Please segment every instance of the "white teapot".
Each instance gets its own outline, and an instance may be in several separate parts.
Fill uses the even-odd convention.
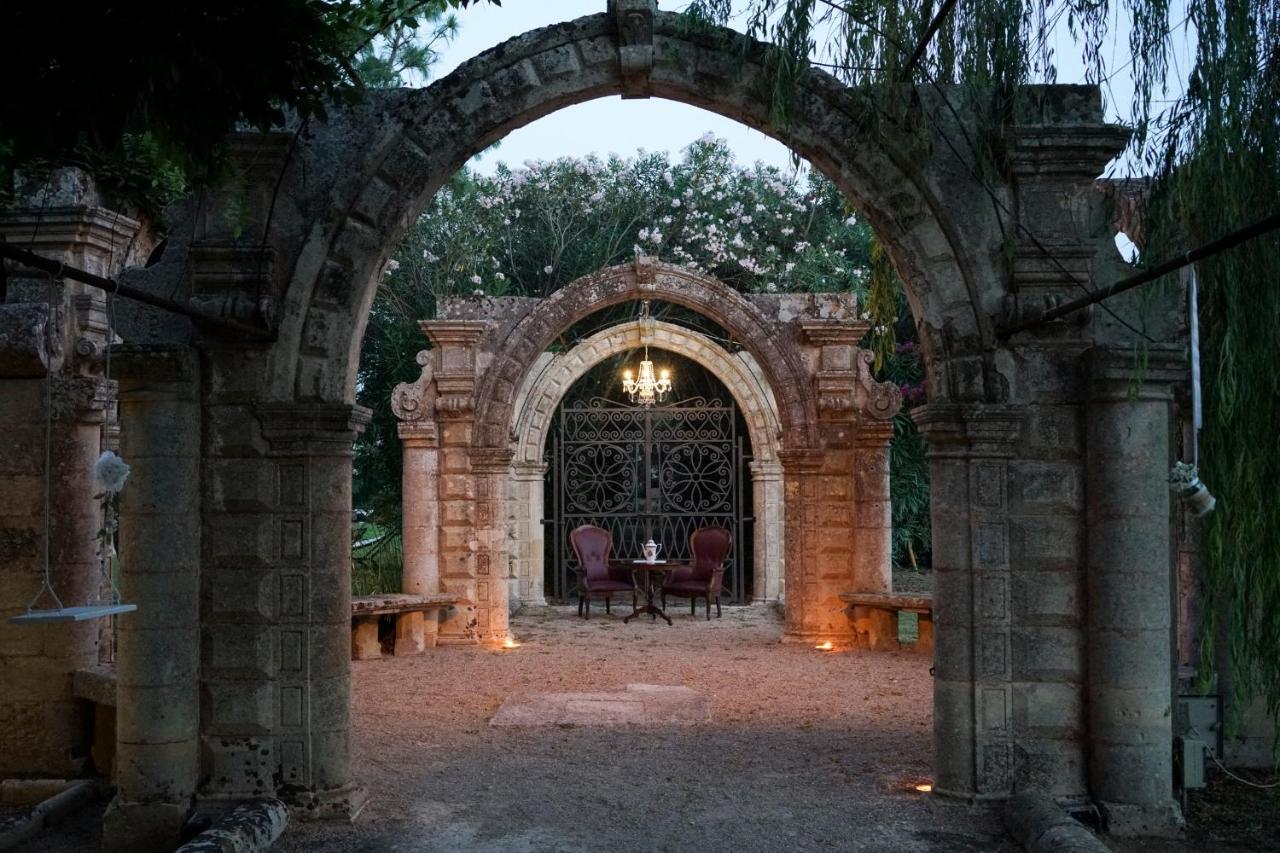
[[[642,546],[645,561],[651,563],[656,562],[659,553],[662,547],[661,544],[657,543],[651,538]]]

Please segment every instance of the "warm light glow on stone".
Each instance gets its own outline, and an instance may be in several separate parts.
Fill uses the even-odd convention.
[[[834,644],[830,641],[826,641],[814,647],[818,650],[825,651],[834,651]]]
[[[504,640],[502,648],[507,649],[514,649],[520,647],[521,644],[515,641],[512,637],[509,636]]]
[[[914,786],[916,791],[924,793],[928,793],[932,791],[932,785],[929,783],[921,783]]]

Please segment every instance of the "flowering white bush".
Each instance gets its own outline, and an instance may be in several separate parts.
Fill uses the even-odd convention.
[[[737,165],[725,142],[707,133],[687,147],[678,163],[662,153],[533,161],[514,169],[501,164],[491,177],[462,173],[432,201],[387,269],[387,281],[398,293],[394,300],[381,300],[382,306],[413,307],[418,316],[429,316],[434,297],[482,288],[491,294],[545,295],[572,280],[641,252],[712,274],[744,292],[864,291],[868,279],[870,230],[858,216],[850,215],[840,191],[819,175],[795,176],[758,163],[750,168]]]

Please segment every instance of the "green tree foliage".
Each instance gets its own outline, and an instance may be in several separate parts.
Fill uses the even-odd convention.
[[[742,292],[852,291],[865,299],[871,268],[871,232],[868,224],[849,214],[837,188],[816,174],[801,179],[762,165],[739,167],[725,143],[708,135],[692,143],[676,163],[663,153],[529,163],[517,170],[500,165],[491,177],[462,172],[434,198],[392,259],[371,310],[357,383],[361,402],[374,410],[374,419],[357,446],[355,504],[386,530],[400,527],[400,446],[387,402],[396,383],[417,378],[416,352],[426,346],[416,321],[434,316],[438,297],[468,294],[545,296],[575,279],[643,253],[711,274]],[[918,484],[921,495],[903,504],[925,509],[910,527],[917,551],[927,542],[927,473],[921,458],[909,480]],[[922,387],[915,350],[909,347],[890,360],[888,369],[901,371],[901,383]],[[563,341],[618,319],[611,316],[586,320]],[[901,305],[890,305],[890,326]]]
[[[282,124],[288,112],[302,117],[323,116],[328,103],[358,95],[368,71],[371,85],[391,85],[406,71],[424,71],[432,59],[432,45],[448,34],[446,8],[470,5],[477,0],[279,0],[267,3],[227,0],[201,3],[109,2],[69,8],[55,4],[17,0],[0,4],[0,32],[7,36],[0,57],[0,73],[9,83],[0,113],[0,204],[9,190],[13,172],[74,163],[94,174],[115,200],[149,213],[190,186],[216,177],[218,155],[225,135],[238,126],[265,130]],[[423,44],[412,36],[423,22],[433,34]]]
[[[1012,115],[1021,83],[1056,79],[1053,28],[1066,29],[1091,81],[1105,84],[1122,73],[1134,83],[1132,161],[1141,164],[1150,197],[1144,214],[1144,264],[1177,255],[1277,212],[1280,196],[1280,7],[1272,0],[1083,0],[973,0],[955,5],[915,66],[907,67],[939,5],[935,0],[842,0],[694,0],[687,11],[691,22],[722,21],[743,13],[749,33],[778,46],[773,56],[775,113],[783,122],[797,82],[815,63],[855,86],[910,80],[951,99],[942,84],[961,83],[958,96],[985,118],[987,132]],[[1204,362],[1205,417],[1201,472],[1220,500],[1204,527],[1205,663],[1213,667],[1215,642],[1224,637],[1239,708],[1247,695],[1264,695],[1271,715],[1280,717],[1280,504],[1273,495],[1280,478],[1280,444],[1271,437],[1280,418],[1280,336],[1274,332],[1280,319],[1280,237],[1273,233],[1199,265]],[[1170,34],[1188,24],[1195,37],[1186,90],[1169,99],[1168,75],[1188,72]],[[979,139],[948,140],[968,157],[975,174],[989,174],[995,161]],[[1115,22],[1121,15],[1131,23],[1127,51],[1113,49]]]

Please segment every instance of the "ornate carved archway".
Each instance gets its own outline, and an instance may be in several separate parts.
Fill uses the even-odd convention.
[[[784,565],[781,470],[778,458],[780,427],[772,392],[761,368],[749,352],[730,353],[703,334],[673,323],[655,322],[645,338],[638,320],[603,330],[583,340],[566,353],[544,353],[528,373],[515,401],[511,433],[517,441],[508,494],[515,566],[509,596],[510,602],[543,603],[544,539],[543,530],[545,451],[553,414],[568,389],[591,368],[610,356],[635,349],[644,343],[688,357],[707,368],[732,394],[746,423],[754,457],[752,464],[755,569],[752,599],[760,604],[780,600]]]
[[[441,628],[441,639],[499,642],[506,636],[510,581],[520,579],[508,542],[506,506],[511,462],[524,437],[511,428],[534,423],[517,415],[520,392],[539,358],[568,327],[602,309],[628,300],[661,299],[685,306],[719,323],[751,353],[776,402],[780,432],[775,456],[783,465],[787,635],[796,640],[853,638],[854,628],[838,595],[851,590],[878,592],[890,589],[890,523],[888,481],[889,420],[901,405],[897,387],[872,380],[869,354],[856,347],[866,328],[851,297],[834,294],[744,296],[716,279],[673,265],[639,257],[634,263],[612,267],[574,281],[546,299],[458,299],[439,302],[439,319],[421,323],[434,348],[419,354],[420,379],[397,387],[392,399],[404,445],[405,591],[446,590],[474,603]],[[475,496],[474,517],[449,513],[449,490]],[[546,410],[549,394],[537,403]]]

